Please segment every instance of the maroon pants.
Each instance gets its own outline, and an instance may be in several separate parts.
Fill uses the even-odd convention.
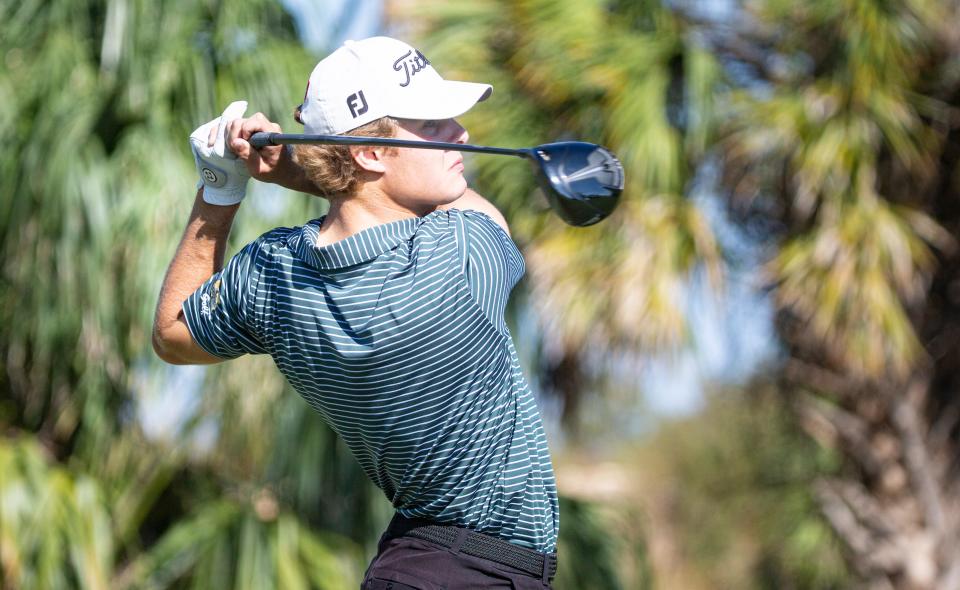
[[[467,555],[424,540],[407,537],[392,538],[385,534],[379,543],[378,552],[367,571],[360,590],[458,590],[465,589],[536,590],[548,590],[552,587],[540,577],[534,577],[517,569],[488,560]]]

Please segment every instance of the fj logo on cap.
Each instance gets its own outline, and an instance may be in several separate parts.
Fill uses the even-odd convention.
[[[405,80],[399,84],[401,87],[405,87],[410,83],[412,76],[425,69],[430,63],[424,55],[419,51],[410,50],[395,61],[393,65],[393,69],[398,72],[403,71]]]
[[[354,119],[368,111],[368,105],[366,101],[362,89],[356,93],[350,95],[347,99],[347,105]]]

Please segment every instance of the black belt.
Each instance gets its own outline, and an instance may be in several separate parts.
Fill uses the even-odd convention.
[[[412,519],[396,514],[387,529],[387,535],[391,537],[410,537],[425,540],[471,556],[489,560],[515,568],[549,583],[555,575],[557,566],[556,554],[546,554],[510,543],[504,540],[452,525],[437,524],[427,520]]]

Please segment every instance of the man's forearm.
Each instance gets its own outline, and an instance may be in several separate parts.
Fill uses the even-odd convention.
[[[165,276],[158,301],[154,325],[154,344],[159,354],[163,349],[188,346],[190,337],[180,316],[183,301],[212,275],[222,269],[230,230],[239,205],[220,206],[207,203],[202,198],[203,188],[197,194],[188,224]]]

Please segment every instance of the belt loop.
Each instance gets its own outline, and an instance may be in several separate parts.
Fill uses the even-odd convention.
[[[459,554],[463,544],[466,539],[470,529],[462,528],[457,528],[457,535],[455,539],[449,548],[449,551],[455,555]]]
[[[543,565],[542,580],[543,584],[548,586],[550,582],[551,575],[550,574],[552,560],[555,558],[552,554],[544,554]]]

